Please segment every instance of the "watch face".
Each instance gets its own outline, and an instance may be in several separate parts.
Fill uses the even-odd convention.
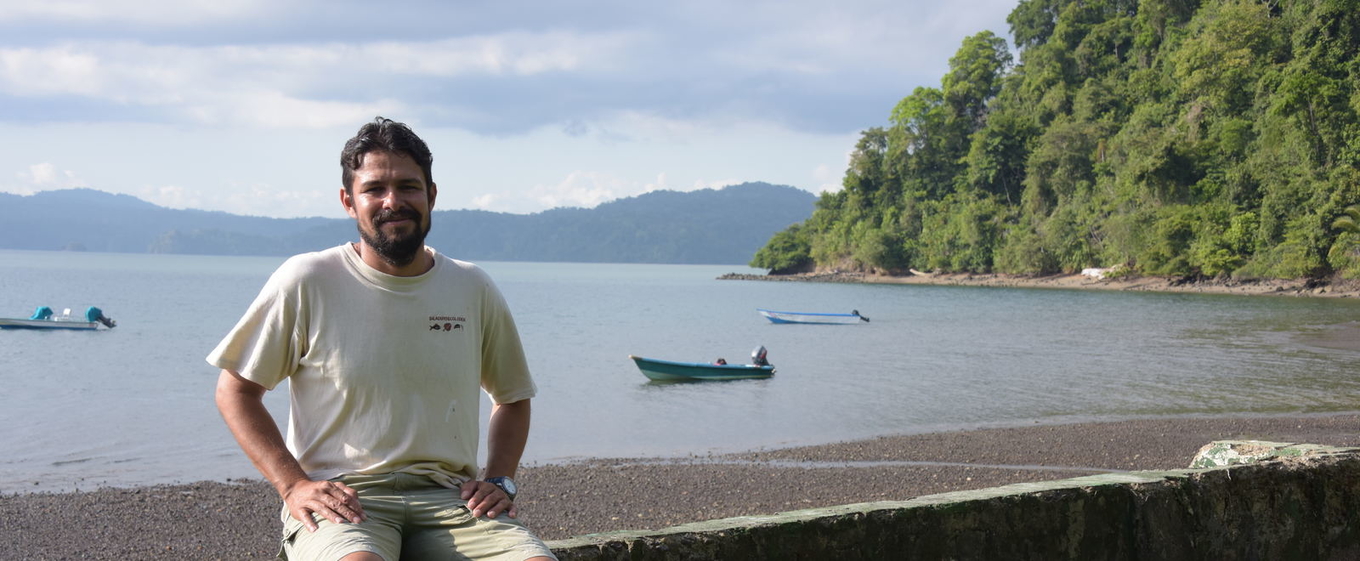
[[[517,493],[517,487],[513,480],[508,477],[501,476],[489,478],[486,480],[498,486],[508,495],[513,499]]]

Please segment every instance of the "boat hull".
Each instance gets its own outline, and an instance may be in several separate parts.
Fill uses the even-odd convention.
[[[829,313],[787,312],[757,309],[760,314],[768,319],[773,323],[780,324],[859,324],[862,320],[861,316],[851,314]]]
[[[668,361],[634,356],[630,356],[644,375],[651,380],[658,381],[728,380],[739,379],[766,378],[772,377],[775,371],[774,366],[736,365],[719,365],[703,363],[692,363]]]
[[[97,330],[100,324],[96,322],[53,320],[40,320],[9,318],[0,318],[0,329],[23,329],[46,330]]]

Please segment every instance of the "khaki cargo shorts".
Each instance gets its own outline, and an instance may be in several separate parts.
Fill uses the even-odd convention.
[[[518,561],[537,556],[556,558],[549,549],[520,522],[503,514],[494,519],[474,518],[457,490],[440,486],[425,476],[398,473],[382,475],[350,475],[334,479],[355,489],[367,517],[364,522],[335,524],[318,515],[312,515],[320,528],[311,533],[284,508],[281,515],[284,524],[281,549],[278,558],[297,561],[335,560],[354,552],[371,552],[380,555],[387,561],[403,559],[441,560],[483,559],[503,561]]]

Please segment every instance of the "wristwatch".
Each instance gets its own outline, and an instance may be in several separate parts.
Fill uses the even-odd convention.
[[[509,498],[513,501],[517,494],[517,486],[513,480],[509,477],[501,476],[485,478],[485,481],[496,486],[506,493]]]

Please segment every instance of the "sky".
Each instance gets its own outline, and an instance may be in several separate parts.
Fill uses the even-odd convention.
[[[483,1],[378,2],[341,0],[0,0],[0,192],[19,194],[82,187],[135,196],[158,205],[273,217],[346,216],[339,202],[341,146],[363,124],[380,115],[409,124],[434,152],[433,176],[440,192],[435,208],[532,213],[563,206],[586,207],[659,189],[687,191],[753,181],[790,185],[815,193],[838,190],[859,132],[886,124],[892,107],[918,86],[937,87],[962,39],[987,29],[1010,40],[1006,18],[1017,0],[875,0]]]

